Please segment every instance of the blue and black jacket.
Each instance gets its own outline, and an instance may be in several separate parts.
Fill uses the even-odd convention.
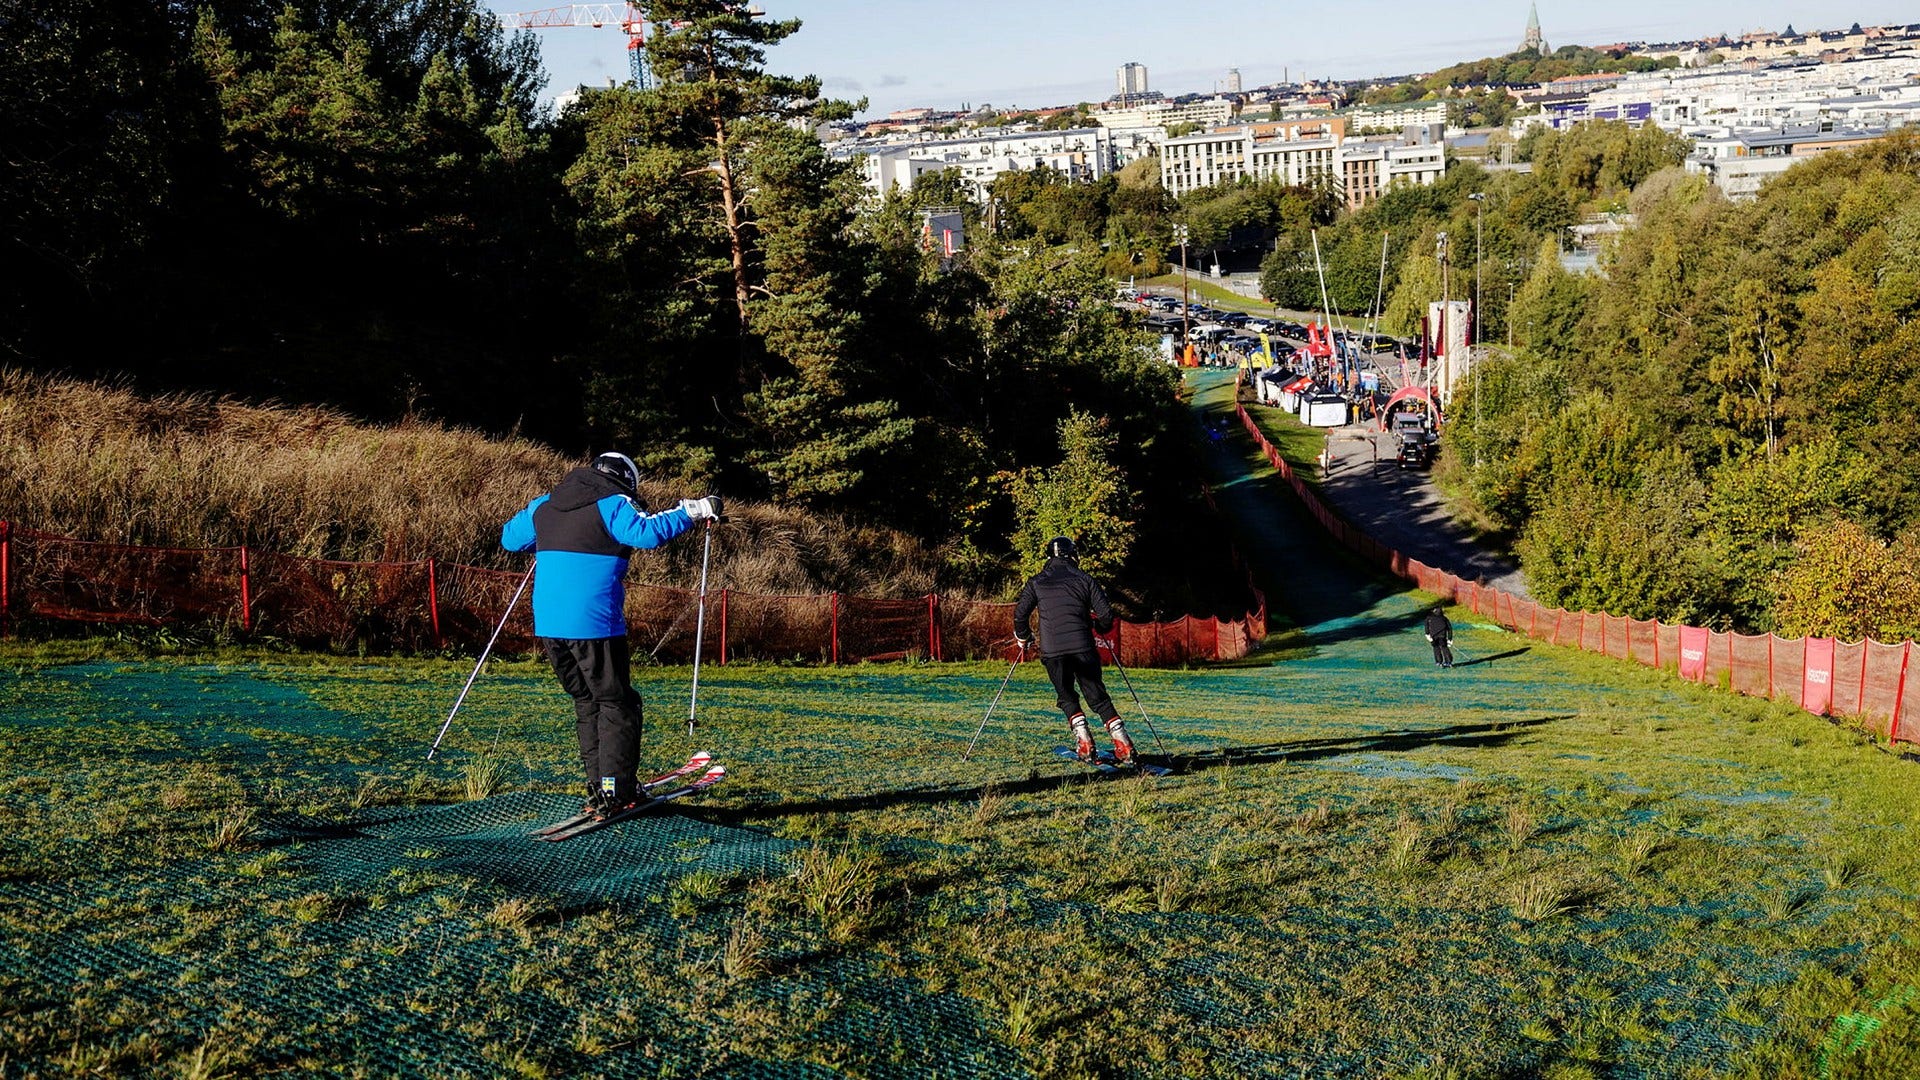
[[[627,489],[612,478],[585,466],[569,472],[550,494],[538,496],[502,527],[502,545],[509,551],[536,550],[533,608],[535,633],[539,637],[584,640],[625,636],[623,577],[633,550],[656,548],[691,528],[692,520],[679,508],[651,515],[644,512]]]

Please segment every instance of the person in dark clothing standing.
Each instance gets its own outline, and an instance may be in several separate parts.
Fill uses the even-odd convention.
[[[1450,646],[1453,632],[1452,625],[1440,607],[1436,606],[1429,611],[1424,622],[1424,631],[1427,639],[1432,646],[1435,665],[1445,668],[1452,668],[1453,658]]]
[[[1056,691],[1059,708],[1067,715],[1077,754],[1089,762],[1095,755],[1094,743],[1076,688],[1085,695],[1087,706],[1103,719],[1118,762],[1133,762],[1134,748],[1104,683],[1094,633],[1107,634],[1113,630],[1114,618],[1101,586],[1077,566],[1077,552],[1071,539],[1059,536],[1046,546],[1047,561],[1041,571],[1024,584],[1013,613],[1015,636],[1023,652],[1033,645],[1032,615],[1038,610],[1042,663]]]
[[[588,787],[587,809],[605,818],[633,806],[639,799],[636,778],[642,723],[642,702],[630,682],[630,652],[624,615],[624,576],[634,549],[654,549],[687,531],[696,521],[720,517],[719,497],[683,501],[674,509],[649,515],[637,496],[638,470],[629,457],[610,452],[568,473],[550,494],[538,496],[502,527],[502,544],[508,551],[536,550],[532,605],[535,633],[562,687],[574,699],[580,755]]]

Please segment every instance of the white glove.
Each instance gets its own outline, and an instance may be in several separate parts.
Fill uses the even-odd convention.
[[[722,511],[721,499],[717,496],[709,496],[699,499],[682,500],[678,506],[691,520],[697,522],[706,519],[719,519]]]

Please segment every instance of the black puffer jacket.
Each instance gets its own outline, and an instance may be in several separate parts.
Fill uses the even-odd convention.
[[[1107,635],[1113,628],[1113,615],[1103,591],[1096,581],[1067,559],[1049,559],[1042,570],[1025,584],[1016,603],[1013,617],[1016,634],[1023,638],[1032,638],[1030,622],[1036,606],[1039,612],[1039,634],[1042,656],[1050,657],[1095,651],[1093,632]]]

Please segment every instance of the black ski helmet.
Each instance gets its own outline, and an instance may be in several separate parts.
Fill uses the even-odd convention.
[[[615,452],[606,452],[596,457],[591,465],[594,470],[613,479],[630,491],[636,490],[639,478],[637,467],[631,459],[623,454]]]
[[[1077,552],[1075,544],[1069,537],[1056,537],[1048,542],[1045,549],[1046,556],[1051,559],[1057,558],[1072,561],[1077,561]]]

